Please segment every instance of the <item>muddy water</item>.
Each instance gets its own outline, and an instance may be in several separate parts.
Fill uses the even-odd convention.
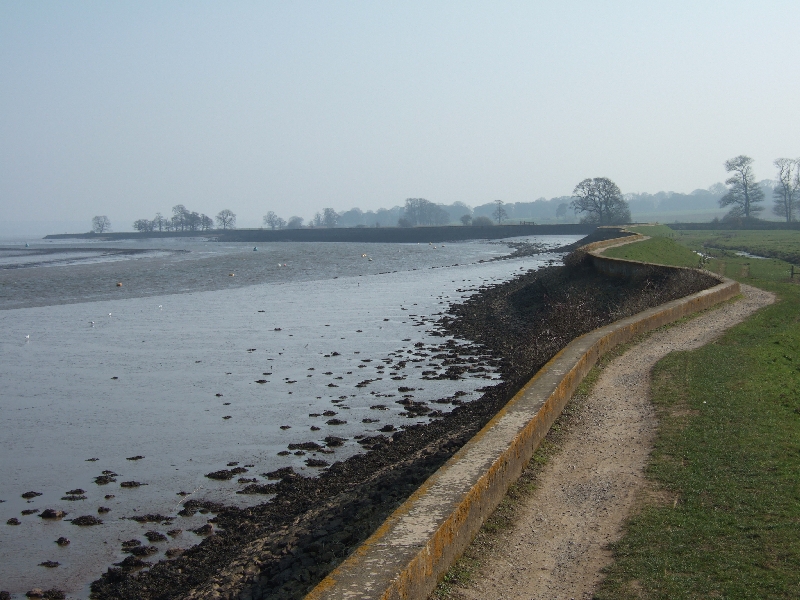
[[[504,246],[484,243],[456,244],[439,247],[410,245],[282,244],[252,250],[252,246],[195,242],[172,244],[102,249],[63,247],[50,254],[61,265],[48,264],[47,253],[27,262],[19,247],[5,252],[14,269],[0,269],[0,365],[0,454],[0,588],[20,595],[32,587],[59,588],[76,597],[88,597],[88,584],[112,563],[124,559],[120,543],[133,537],[148,545],[144,532],[183,529],[147,560],[158,560],[168,547],[185,548],[200,541],[190,530],[205,523],[208,515],[177,517],[182,502],[191,497],[238,505],[264,502],[269,496],[236,494],[244,487],[238,477],[268,482],[261,474],[287,465],[309,475],[320,469],[305,465],[309,457],[334,462],[361,450],[353,436],[374,435],[380,427],[427,421],[427,417],[408,417],[396,402],[404,392],[425,403],[462,393],[460,400],[469,401],[495,374],[490,371],[467,373],[458,380],[436,380],[421,374],[445,371],[434,349],[448,339],[438,336],[434,321],[450,304],[475,292],[480,285],[507,279],[522,269],[535,268],[556,256],[482,262],[508,252]],[[332,454],[285,454],[290,443],[319,442],[331,434],[349,439]],[[69,512],[64,520],[48,521],[21,511],[50,508]],[[247,470],[228,481],[209,480],[204,474],[236,466]],[[90,514],[104,520],[102,525],[81,528],[67,519]],[[175,520],[140,524],[130,517],[156,512]],[[576,237],[540,239],[553,247],[574,241]],[[94,479],[109,470],[116,481],[100,485]],[[69,500],[66,491],[84,489],[85,499]],[[54,543],[62,535],[72,541],[67,547]],[[27,500],[20,496],[29,490],[42,494]],[[44,561],[59,561],[57,568],[38,566]],[[452,405],[434,404],[446,412]],[[139,487],[121,487],[134,480]]]

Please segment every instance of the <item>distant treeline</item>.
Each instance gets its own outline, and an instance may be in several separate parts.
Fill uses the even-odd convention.
[[[561,196],[548,199],[542,197],[534,201],[500,203],[495,201],[472,207],[463,202],[455,202],[451,204],[438,204],[422,199],[409,199],[404,206],[366,210],[355,208],[339,213],[331,208],[324,209],[306,224],[301,217],[291,217],[287,223],[272,213],[265,216],[265,225],[274,229],[308,227],[391,227],[404,226],[473,224],[485,226],[495,223],[577,223],[579,218],[572,209],[573,196]],[[633,216],[659,211],[663,212],[696,211],[700,209],[719,210],[719,201],[727,192],[727,188],[720,183],[708,189],[699,189],[687,194],[670,192],[626,194],[622,197],[627,201]],[[499,206],[503,212],[498,222]],[[772,185],[767,180],[764,185]],[[410,200],[412,210],[408,210]]]
[[[500,199],[473,207],[459,201],[449,204],[439,204],[423,198],[406,198],[404,205],[365,211],[357,207],[340,213],[330,207],[324,208],[306,223],[301,216],[291,216],[287,220],[270,210],[263,217],[263,225],[272,230],[322,228],[373,228],[463,225],[485,226],[509,224],[561,224],[576,223],[617,224],[655,217],[688,216],[706,211],[705,219],[724,217],[722,221],[757,218],[763,209],[762,203],[771,196],[774,202],[772,213],[788,223],[795,221],[800,210],[800,159],[776,159],[777,179],[757,181],[752,167],[753,159],[743,154],[724,162],[725,169],[730,175],[725,184],[717,183],[706,189],[697,189],[687,194],[670,192],[622,194],[618,186],[608,178],[598,177],[581,181],[573,191],[573,195],[523,202],[506,203]],[[221,229],[235,229],[237,216],[227,208],[213,218],[191,211],[182,205],[175,205],[169,218],[157,213],[154,219],[140,219],[134,222],[134,229],[141,232],[162,232],[211,231],[215,223]],[[104,215],[93,219],[93,232],[102,233],[110,230],[110,222]],[[726,215],[719,211],[724,208],[729,208]]]
[[[214,218],[188,209],[180,203],[172,208],[172,217],[165,217],[159,212],[151,219],[139,219],[134,222],[133,227],[136,231],[143,232],[165,231],[169,232],[186,231],[209,231],[213,229],[216,221],[217,226],[223,230],[235,228],[237,215],[228,209],[221,210]],[[93,221],[93,230],[99,234],[104,231],[98,231]]]

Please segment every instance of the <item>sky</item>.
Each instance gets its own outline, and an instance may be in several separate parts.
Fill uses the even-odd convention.
[[[724,160],[743,153],[753,157],[758,178],[774,178],[773,159],[800,156],[800,42],[800,4],[794,1],[674,1],[372,2],[193,2],[0,1],[0,222],[4,228],[87,231],[93,215],[108,215],[116,231],[131,230],[133,220],[170,212],[175,204],[213,216],[225,207],[237,213],[239,226],[259,226],[266,211],[307,218],[324,207],[373,209],[403,204],[406,197],[423,197],[438,203],[464,202],[473,206],[499,199],[513,203],[566,195],[585,177],[611,177],[624,192],[691,191],[725,179]]]

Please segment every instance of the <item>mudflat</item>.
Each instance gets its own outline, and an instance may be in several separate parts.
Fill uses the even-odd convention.
[[[585,264],[526,273],[508,282],[484,289],[461,304],[455,305],[439,325],[451,335],[477,342],[475,365],[500,368],[504,381],[484,389],[484,395],[429,423],[368,439],[370,451],[333,464],[316,478],[303,477],[294,472],[276,473],[273,501],[247,508],[207,507],[218,513],[211,521],[213,535],[173,560],[159,562],[147,571],[137,573],[135,566],[112,568],[91,586],[97,598],[204,598],[233,597],[243,592],[253,598],[300,598],[383,522],[423,481],[469,440],[548,359],[575,337],[604,324],[711,286],[717,281],[699,272],[683,271],[630,281],[600,276]]]

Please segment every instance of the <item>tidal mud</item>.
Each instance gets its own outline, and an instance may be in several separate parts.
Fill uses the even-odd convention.
[[[475,362],[467,362],[469,368],[490,367],[501,371],[503,380],[483,388],[481,398],[462,404],[446,399],[457,407],[426,424],[412,424],[386,435],[362,436],[369,451],[335,463],[315,477],[302,476],[290,468],[267,474],[277,482],[269,485],[275,496],[263,504],[245,508],[214,506],[209,509],[217,514],[195,533],[208,536],[200,544],[150,566],[142,561],[123,561],[91,585],[94,599],[186,598],[220,598],[287,599],[301,598],[364,540],[437,469],[482,427],[540,367],[572,339],[600,326],[714,285],[716,280],[697,271],[657,271],[636,280],[613,279],[596,274],[584,261],[572,260],[567,267],[552,267],[525,273],[505,283],[485,287],[465,301],[451,306],[438,324],[448,334],[473,343]],[[414,401],[406,396],[406,407],[416,411]]]

